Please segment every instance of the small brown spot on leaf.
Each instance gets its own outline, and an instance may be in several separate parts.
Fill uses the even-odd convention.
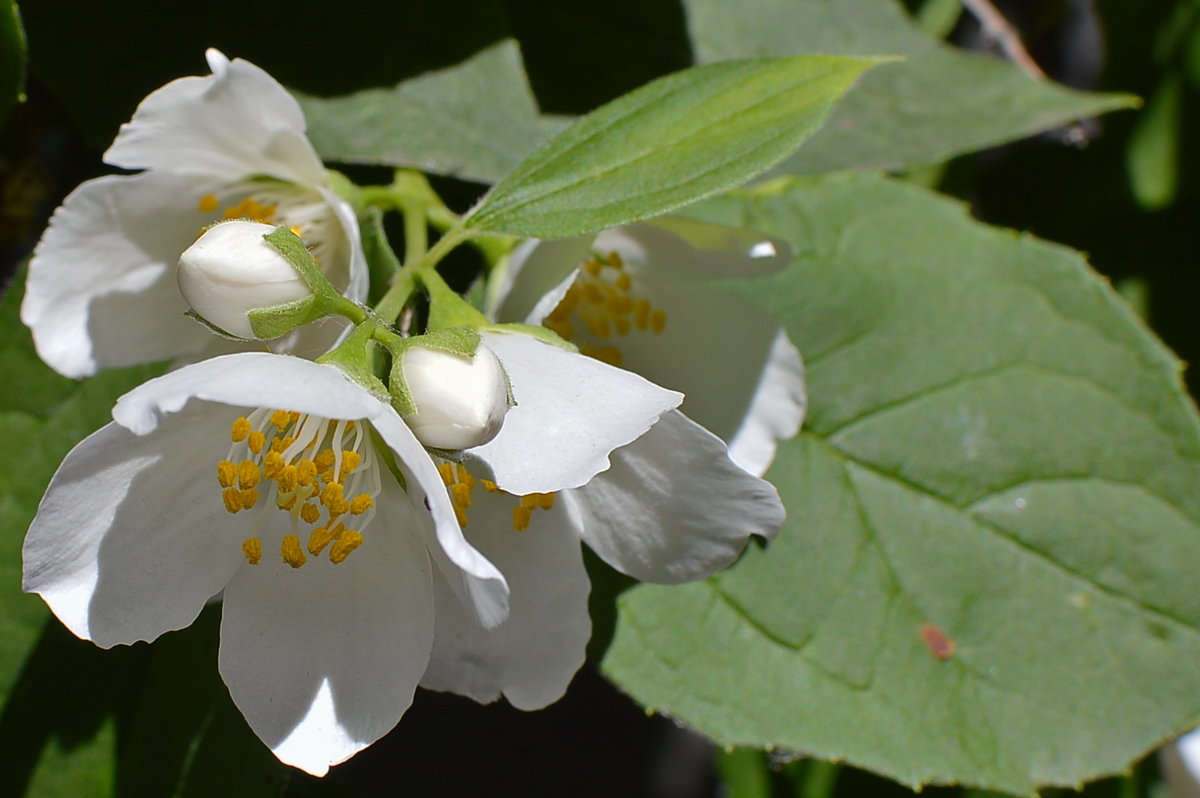
[[[935,658],[940,661],[945,661],[954,655],[957,643],[937,626],[928,622],[922,624],[919,629],[921,639]]]

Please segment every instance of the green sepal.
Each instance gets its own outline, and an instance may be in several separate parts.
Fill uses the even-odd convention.
[[[263,236],[264,240],[289,261],[315,296],[327,292],[336,292],[301,239],[285,225],[280,225],[271,232]]]
[[[552,330],[543,326],[520,323],[502,323],[498,324],[489,324],[486,328],[497,332],[519,334],[530,336],[543,342],[571,352],[578,352],[578,347],[560,336]]]
[[[232,334],[217,326],[193,310],[189,309],[183,314],[197,322],[214,334],[228,340],[242,342],[249,340]]]
[[[327,315],[326,313],[316,311],[317,302],[313,294],[281,305],[254,309],[246,312],[252,329],[259,339],[267,340],[279,337],[298,327]]]
[[[372,441],[375,446],[376,453],[378,454],[391,474],[395,477],[401,488],[407,492],[407,481],[403,473],[396,463],[394,453],[390,446],[384,441],[376,429],[372,426],[368,425]]]
[[[408,338],[388,337],[384,342],[392,357],[392,362],[389,380],[391,402],[394,408],[404,417],[416,413],[416,407],[403,372],[403,361],[405,353],[413,347],[421,347],[469,359],[474,357],[482,337],[476,329],[464,327],[451,327]]]
[[[389,381],[389,391],[391,404],[401,416],[410,416],[416,413],[416,406],[403,372],[403,355],[407,346],[392,350],[392,360]]]
[[[420,281],[427,291],[430,301],[430,307],[427,330],[431,332],[449,328],[465,328],[478,329],[491,323],[487,317],[446,284],[436,272],[431,270],[420,274]]]
[[[425,334],[408,339],[410,346],[419,346],[461,356],[468,359],[474,357],[482,337],[477,329],[465,327],[449,327],[432,331]]]
[[[374,345],[373,336],[377,327],[377,320],[370,319],[366,322],[358,325],[342,344],[319,358],[316,362],[337,367],[350,379],[366,389],[379,400],[389,400],[390,396],[388,388],[373,372],[370,348]]]

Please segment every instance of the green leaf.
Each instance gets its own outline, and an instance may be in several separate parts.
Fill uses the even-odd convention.
[[[467,229],[541,238],[566,237],[647,218],[740,184],[785,158],[823,123],[834,105],[865,70],[879,62],[880,58],[802,57],[733,61],[685,70],[655,81],[596,110],[538,149],[487,195],[465,220]]]
[[[483,182],[498,180],[564,122],[542,117],[527,84],[516,43],[506,39],[449,68],[430,72],[386,89],[370,89],[337,98],[299,97],[307,118],[309,138],[325,160],[413,167],[429,172]]]
[[[109,420],[114,398],[161,370],[153,366],[112,371],[78,384],[53,373],[37,359],[29,333],[18,319],[22,280],[17,280],[0,301],[0,364],[6,379],[21,389],[0,393],[0,435],[8,455],[0,468],[0,697],[5,701],[0,731],[18,730],[23,745],[0,745],[0,793],[20,795],[26,780],[33,777],[44,794],[95,794],[89,789],[67,789],[105,780],[112,767],[107,756],[96,752],[112,749],[100,722],[116,694],[114,680],[118,665],[112,654],[104,654],[104,661],[80,658],[80,650],[100,654],[93,646],[75,640],[52,620],[57,637],[66,639],[47,648],[37,642],[50,613],[38,597],[21,593],[21,543],[44,489],[63,456],[80,439]],[[42,754],[51,759],[38,766]]]
[[[15,0],[0,0],[0,120],[4,117],[15,103],[24,101],[26,42],[19,11]]]
[[[1138,120],[1129,140],[1126,160],[1133,194],[1139,205],[1146,210],[1157,210],[1168,206],[1174,201],[1179,181],[1179,159],[1182,124],[1183,81],[1179,75],[1169,72],[1163,78],[1157,90]]]
[[[1030,78],[1017,68],[994,57],[966,53],[925,36],[894,0],[747,0],[735,4],[720,0],[685,0],[697,56],[701,62],[811,52],[857,55],[885,52],[907,56],[905,62],[869,73],[812,141],[780,167],[781,171],[813,173],[852,167],[896,168],[934,163],[954,155],[1028,136],[1088,116],[1136,105],[1137,99],[1128,95],[1082,93]]]
[[[1181,366],[1074,251],[972,221],[962,206],[914,186],[873,176],[843,175],[812,181],[782,180],[704,204],[696,214],[789,240],[796,256],[785,273],[733,286],[778,317],[806,358],[810,412],[803,433],[782,445],[768,476],[779,488],[789,515],[777,542],[750,550],[736,567],[710,581],[681,587],[639,586],[622,596],[618,632],[602,666],[622,688],[649,708],[673,715],[725,745],[772,746],[863,766],[912,786],[954,782],[1019,794],[1123,771],[1133,759],[1200,719],[1200,598],[1195,589],[1200,551],[1200,423],[1180,380]]]

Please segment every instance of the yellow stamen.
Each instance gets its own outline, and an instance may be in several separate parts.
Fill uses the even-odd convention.
[[[270,417],[270,423],[282,430],[290,423],[289,415],[287,411],[281,410],[274,410]]]
[[[231,438],[232,442],[240,442],[246,439],[251,430],[251,423],[244,417],[239,417],[233,423],[231,427]]]
[[[249,434],[248,446],[254,454],[260,454],[264,449],[266,442],[266,435],[260,430],[255,430]]]
[[[298,468],[294,465],[290,464],[283,467],[277,479],[278,486],[281,493],[291,493],[296,489],[298,482]]]
[[[348,450],[343,450],[342,455],[342,462],[341,471],[342,475],[351,474],[361,462],[361,456],[356,452]]]
[[[240,491],[233,487],[227,487],[222,492],[222,497],[224,505],[227,511],[234,514],[243,509],[241,495]]]
[[[280,473],[284,467],[284,462],[281,454],[277,451],[270,451],[263,460],[263,476],[267,479],[273,479]]]
[[[310,486],[314,484],[317,478],[318,466],[311,460],[301,460],[297,465],[297,481],[299,485]]]
[[[238,479],[239,487],[246,489],[255,487],[259,482],[261,478],[261,473],[257,464],[250,460],[244,460],[238,466]]]
[[[516,531],[525,531],[528,527],[530,523],[532,515],[532,511],[527,506],[522,505],[513,508],[513,526]]]
[[[209,193],[202,196],[197,207],[198,211],[205,213],[210,213],[216,210],[219,206],[219,199],[213,194]]]
[[[315,524],[320,516],[320,511],[318,506],[314,503],[309,502],[303,505],[300,512],[300,515],[303,521],[309,524]]]
[[[299,537],[293,534],[289,534],[284,537],[281,546],[281,555],[284,562],[294,568],[299,568],[307,562],[307,557],[301,548]]]
[[[342,525],[338,524],[334,532],[325,527],[321,527],[314,529],[310,536],[307,551],[314,556],[319,556],[323,549],[336,537],[336,531],[340,531]]]
[[[650,324],[651,330],[655,333],[661,333],[665,326],[666,315],[664,311],[660,309],[655,309],[650,316]]]
[[[241,509],[248,510],[254,507],[259,497],[258,489],[251,488],[240,491]]]
[[[223,460],[217,463],[218,477],[218,482],[222,488],[228,488],[234,485],[237,478],[238,470],[236,465],[230,461]]]
[[[481,481],[486,491],[494,493],[499,491],[497,484],[493,481],[485,479]]]
[[[350,504],[350,513],[353,515],[360,515],[375,505],[369,494],[363,493],[355,497]]]
[[[353,551],[363,544],[364,540],[363,536],[357,531],[347,529],[340,534],[336,541],[330,549],[329,556],[330,561],[336,564],[343,562],[349,555]]]
[[[322,472],[326,471],[332,467],[335,461],[335,456],[331,449],[324,449],[316,455],[313,461],[318,471]]]
[[[460,506],[464,509],[470,508],[471,504],[470,490],[468,486],[462,483],[456,483],[449,486],[449,490],[452,500],[456,506]]]
[[[261,561],[262,553],[262,547],[261,540],[256,537],[252,537],[245,540],[242,545],[242,550],[249,564],[256,565]]]

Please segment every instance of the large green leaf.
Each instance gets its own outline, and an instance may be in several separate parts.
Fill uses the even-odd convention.
[[[790,515],[779,539],[712,581],[680,587],[639,586],[622,596],[617,634],[603,664],[607,673],[644,705],[674,715],[726,745],[775,746],[861,765],[911,785],[958,782],[1027,795],[1039,785],[1068,784],[1123,770],[1132,759],[1200,718],[1200,596],[1194,586],[1200,559],[1200,424],[1180,381],[1180,365],[1075,252],[970,220],[961,206],[905,183],[845,174],[822,180],[778,182],[702,205],[696,213],[790,240],[796,256],[784,274],[735,287],[777,316],[806,357],[811,411],[801,436],[783,445],[768,476],[779,488]]]
[[[1010,64],[988,56],[974,55],[943,45],[921,33],[894,0],[747,0],[735,3],[718,0],[685,0],[697,57],[702,61],[815,52],[861,55],[889,53],[906,55],[904,63],[868,74],[814,140],[781,167],[784,171],[812,173],[850,167],[874,166],[892,168],[940,161],[950,156],[1023,137],[1084,117],[1131,105],[1137,100],[1128,96],[1074,92],[1049,82],[1035,81]]]
[[[541,117],[525,79],[518,50],[514,41],[505,39],[452,67],[427,73],[387,89],[369,89],[339,98],[300,97],[309,124],[308,135],[324,159],[335,161],[405,166],[482,182],[497,180],[564,123],[552,117]]]
[[[25,38],[18,9],[15,0],[0,0],[0,120],[5,116],[14,103],[23,98],[26,47]]]
[[[482,200],[466,219],[468,229],[544,238],[571,236],[646,218],[735,186],[779,162],[814,133],[855,80],[879,59],[815,56],[731,61],[681,71],[653,82],[590,113],[533,153]]]

